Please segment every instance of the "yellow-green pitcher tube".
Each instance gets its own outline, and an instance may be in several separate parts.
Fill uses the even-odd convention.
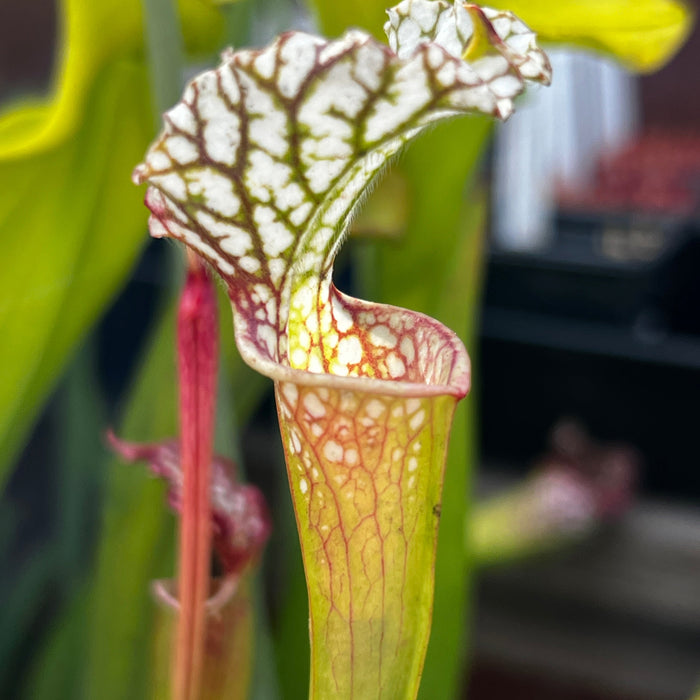
[[[279,417],[308,586],[311,646],[310,698],[413,698],[417,693],[431,626],[434,584],[434,565],[441,506],[442,483],[448,436],[457,399],[453,396],[411,398],[295,385],[287,382],[275,384]]]

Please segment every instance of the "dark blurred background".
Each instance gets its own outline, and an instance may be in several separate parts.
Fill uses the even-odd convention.
[[[688,697],[700,679],[700,452],[697,439],[700,395],[700,34],[697,27],[687,44],[666,68],[642,79],[608,73],[588,60],[569,56],[554,62],[554,85],[564,72],[575,84],[567,96],[530,118],[526,128],[537,134],[537,121],[586,145],[583,154],[559,135],[545,181],[549,191],[536,191],[542,165],[496,145],[492,169],[495,186],[492,220],[494,226],[482,316],[478,382],[483,489],[511,483],[546,451],[549,431],[562,416],[576,419],[598,439],[635,447],[642,459],[636,502],[623,518],[563,553],[484,574],[478,588],[476,660],[471,689],[477,698],[666,699]],[[514,189],[535,191],[511,217],[501,215],[509,203],[497,195]],[[536,223],[514,232],[518,219]],[[517,113],[507,127],[518,134]]]

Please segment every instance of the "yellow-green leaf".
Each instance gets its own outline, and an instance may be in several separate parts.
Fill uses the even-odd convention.
[[[143,241],[142,200],[129,184],[129,174],[151,136],[152,108],[144,60],[141,0],[65,0],[61,3],[62,45],[53,96],[45,101],[34,99],[12,106],[0,114],[0,241],[3,249],[4,273],[0,280],[0,359],[0,484],[35,415],[76,342],[99,314],[123,280]],[[204,0],[181,0],[180,4],[189,50],[201,50],[221,30],[218,12]]]
[[[358,0],[354,2],[338,2],[334,0],[311,0],[310,4],[318,22],[324,33],[330,36],[338,36],[349,27],[358,27],[370,32],[377,38],[384,39],[382,27],[387,18],[385,13],[388,3],[383,0]]]
[[[659,68],[673,56],[687,38],[693,22],[693,14],[688,5],[680,0],[490,0],[489,5],[510,10],[519,16],[537,33],[541,40],[591,48],[613,56],[633,70],[644,72],[652,71]]]
[[[4,193],[0,208],[0,241],[3,249],[4,271],[0,279],[0,368],[0,475],[4,472],[33,419],[38,405],[45,397],[75,341],[96,316],[123,279],[143,242],[140,197],[129,186],[128,175],[134,160],[148,138],[150,120],[145,69],[127,60],[107,68],[89,97],[92,106],[87,120],[72,139],[46,152],[14,162],[0,162],[0,185]],[[24,124],[30,123],[38,114],[33,110],[24,114]],[[15,129],[20,131],[22,119],[18,114]],[[121,114],[114,110],[116,103],[122,106]]]
[[[489,0],[486,4],[492,7],[509,10],[520,17],[545,41],[581,46],[603,52],[615,57],[631,69],[644,72],[652,71],[660,67],[671,58],[687,38],[693,23],[693,13],[688,5],[681,0],[564,0]],[[311,4],[320,25],[326,33],[337,35],[350,26],[362,27],[380,38],[386,4],[385,0],[357,0],[351,3],[334,0],[312,0]]]
[[[26,157],[58,145],[78,129],[83,119],[92,85],[105,64],[117,57],[143,58],[143,24],[141,0],[64,0],[60,7],[62,29],[60,43],[63,47],[59,64],[55,68],[56,76],[54,94],[45,104],[21,105],[0,117],[0,161]],[[192,51],[200,51],[221,33],[220,14],[204,0],[180,0],[179,4],[186,32],[187,48]]]

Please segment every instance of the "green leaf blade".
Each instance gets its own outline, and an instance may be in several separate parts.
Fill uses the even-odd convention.
[[[0,483],[7,477],[7,470],[32,423],[38,407],[46,397],[77,339],[85,332],[124,279],[142,245],[139,196],[127,187],[130,163],[149,138],[143,119],[148,114],[146,84],[143,71],[126,62],[107,71],[95,92],[93,117],[71,143],[22,163],[0,163],[0,180],[15,196],[2,217],[0,232],[8,265],[0,283],[0,333],[9,340],[0,346],[0,363],[5,380],[0,383]],[[129,105],[124,115],[118,120],[113,108],[114,101]],[[120,149],[109,148],[115,140],[121,143]],[[56,186],[44,187],[48,178]]]

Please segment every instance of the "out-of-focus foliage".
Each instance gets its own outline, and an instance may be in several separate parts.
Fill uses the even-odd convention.
[[[112,459],[106,475],[108,497],[96,568],[89,581],[76,586],[71,601],[58,616],[28,673],[22,696],[33,700],[63,698],[98,698],[125,700],[132,698],[146,698],[152,684],[149,672],[152,662],[152,621],[155,613],[148,583],[155,577],[167,575],[172,571],[174,520],[164,507],[164,488],[143,470]],[[169,314],[161,323],[148,349],[129,400],[123,431],[133,436],[171,436],[176,430],[173,316]],[[106,469],[105,460],[95,462],[95,468]]]
[[[45,103],[19,104],[0,116],[0,162],[27,156],[34,156],[53,146],[59,145],[83,126],[87,105],[91,104],[91,91],[105,65],[119,60],[144,58],[142,0],[102,0],[98,3],[87,0],[63,0],[60,4],[60,20],[61,30],[59,62],[52,95]],[[221,21],[219,15],[206,0],[178,0],[188,49],[192,54],[210,50],[221,36]],[[129,104],[116,103],[121,113],[128,110]]]
[[[84,697],[108,700],[126,700],[130,698],[147,698],[151,682],[149,671],[152,661],[152,626],[155,610],[150,590],[151,580],[168,576],[172,573],[174,546],[174,520],[166,509],[163,485],[149,476],[146,469],[125,464],[116,458],[109,467],[105,510],[96,568],[90,587],[86,624],[86,637],[82,667]],[[128,408],[120,433],[137,440],[167,438],[177,433],[174,343],[174,314],[168,313],[161,322],[150,346],[128,402]]]
[[[152,107],[144,51],[140,0],[89,2],[85,0],[66,0],[61,6],[63,51],[53,96],[46,102],[21,103],[0,114],[0,182],[4,193],[0,206],[0,239],[3,250],[4,271],[0,281],[0,368],[0,485],[49,390],[53,385],[77,340],[86,332],[123,281],[145,239],[141,194],[130,184],[130,173],[152,136]],[[221,28],[216,11],[200,0],[183,0],[181,5],[191,49],[199,51],[215,42]]]
[[[70,139],[39,154],[0,163],[0,180],[5,195],[0,206],[0,237],[2,241],[4,264],[0,284],[0,334],[3,338],[0,353],[0,481],[4,480],[11,461],[75,342],[105,306],[132,265],[143,240],[143,217],[128,178],[134,158],[148,138],[150,117],[145,67],[126,60],[105,67],[90,94],[91,108],[80,128]],[[115,111],[114,104],[124,105],[124,112]],[[26,115],[27,120],[35,118],[36,112]]]

